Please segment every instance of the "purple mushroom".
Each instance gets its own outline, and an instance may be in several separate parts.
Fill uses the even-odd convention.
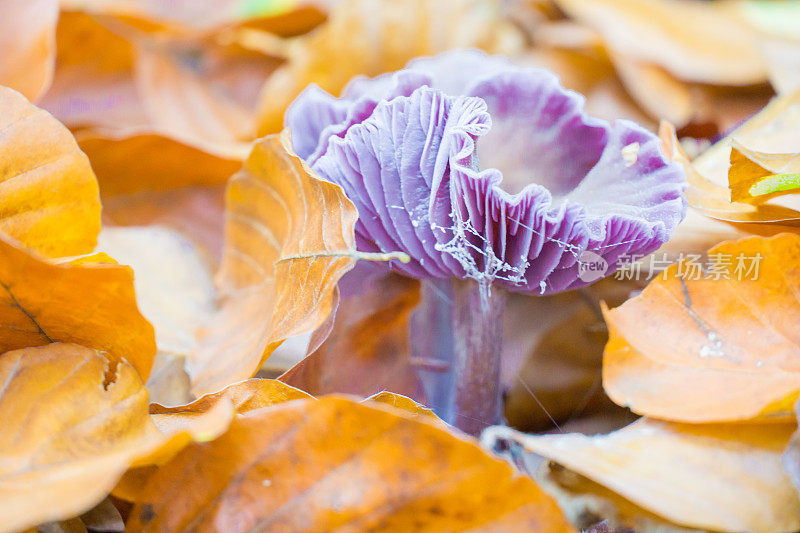
[[[618,120],[613,125],[585,114],[583,97],[562,87],[555,76],[546,70],[518,67],[506,60],[469,49],[414,60],[403,70],[372,79],[355,78],[338,99],[312,85],[287,109],[286,120],[297,152],[319,176],[340,185],[359,211],[356,235],[359,250],[366,252],[406,252],[410,262],[392,261],[392,268],[423,281],[455,279],[454,336],[454,390],[443,417],[473,434],[500,417],[498,382],[503,289],[534,294],[548,294],[584,286],[615,271],[622,256],[650,254],[668,240],[686,211],[682,168],[663,157],[658,137],[630,121]],[[584,271],[589,262],[604,264],[600,274]]]

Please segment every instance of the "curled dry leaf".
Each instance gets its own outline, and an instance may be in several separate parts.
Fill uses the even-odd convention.
[[[148,415],[148,394],[135,369],[123,361],[111,367],[109,361],[97,351],[71,344],[52,344],[47,346],[8,352],[0,355],[0,381],[3,385],[0,400],[0,417],[8,427],[0,436],[0,531],[14,531],[48,521],[69,518],[89,509],[102,500],[130,465],[140,461],[148,461],[151,455],[170,457],[194,438],[209,438],[217,435],[227,427],[233,412],[229,405],[210,411],[188,430],[166,434],[158,431]]]
[[[224,185],[210,187],[200,186],[182,187],[165,191],[145,191],[103,199],[103,220],[106,225],[123,226],[158,226],[174,230],[191,241],[205,262],[214,270],[218,266],[222,252],[224,237]]]
[[[424,392],[412,365],[409,337],[409,321],[411,314],[419,302],[419,283],[415,280],[394,274],[389,274],[370,283],[365,281],[360,264],[344,278],[343,283],[361,285],[359,294],[349,294],[343,289],[332,330],[320,347],[280,377],[282,381],[317,395],[333,393],[344,393],[367,396],[382,390],[390,390],[425,402]]]
[[[338,280],[355,262],[354,224],[357,218],[357,211],[338,186],[317,178],[293,152],[288,133],[266,137],[256,143],[242,170],[230,180],[226,195],[226,239],[221,268],[217,280],[221,298],[219,310],[202,336],[199,347],[190,357],[188,368],[196,395],[217,391],[231,383],[252,377],[277,345],[287,337],[312,330],[322,323],[331,311]]]
[[[45,256],[55,257],[85,254],[93,251],[100,226],[100,206],[97,183],[86,156],[81,152],[69,131],[46,112],[31,105],[22,95],[11,89],[0,86],[0,129],[3,133],[0,143],[0,159],[3,163],[0,173],[0,231]]]
[[[591,437],[579,434],[546,435],[540,436],[519,434],[507,428],[500,428],[485,436],[486,442],[498,437],[517,441],[528,451],[556,462],[610,489],[639,506],[675,523],[705,530],[733,532],[746,531],[769,533],[796,531],[800,526],[800,501],[781,463],[781,455],[793,430],[793,424],[724,424],[702,425],[679,424],[649,419],[642,419],[610,434]]]
[[[760,111],[733,131],[726,137],[704,152],[693,161],[699,173],[717,184],[725,184],[729,167],[731,149],[734,142],[751,150],[767,153],[800,153],[800,89],[792,93],[783,94],[776,97]]]
[[[90,126],[102,126],[114,128],[143,127],[149,122],[137,92],[133,78],[134,56],[132,43],[109,28],[108,19],[81,12],[61,11],[56,33],[57,45],[56,67],[52,85],[39,104],[70,128]]]
[[[173,230],[158,226],[121,228],[107,227],[101,231],[98,240],[98,249],[127,264],[134,270],[134,284],[138,304],[142,313],[154,327],[158,351],[147,384],[151,401],[173,405],[182,405],[194,399],[189,392],[189,377],[184,368],[184,359],[195,347],[195,332],[213,313],[216,294],[208,266],[197,249],[189,240]]]
[[[58,60],[53,86],[42,101],[42,106],[71,128],[78,128],[76,139],[89,157],[100,182],[101,193],[105,197],[148,190],[164,190],[187,185],[215,185],[223,183],[239,168],[248,148],[237,142],[218,116],[196,109],[197,102],[208,102],[208,93],[217,92],[226,96],[220,102],[226,102],[240,94],[254,106],[261,77],[248,81],[249,73],[260,70],[250,64],[275,60],[251,58],[252,54],[229,52],[231,47],[209,46],[209,52],[200,42],[192,41],[182,44],[171,41],[161,42],[106,15],[64,12],[58,27]],[[233,116],[241,118],[242,111],[236,102]],[[215,117],[210,127],[201,120]],[[190,62],[191,52],[197,53],[195,60]],[[262,70],[268,71],[272,68],[265,64]]]
[[[276,380],[266,379],[249,379],[229,386],[221,391],[203,396],[187,405],[168,407],[155,403],[150,405],[151,418],[160,431],[167,434],[178,432],[186,429],[190,430],[209,417],[208,413],[215,411],[230,405],[235,413],[241,413],[297,399],[309,399],[313,397],[308,394]],[[113,490],[113,495],[128,501],[138,501],[148,480],[158,469],[157,464],[149,464],[127,471]],[[170,453],[176,449],[170,448]]]
[[[210,271],[193,244],[174,230],[156,226],[145,227],[105,228],[100,232],[97,249],[130,266],[135,272],[134,284],[138,304],[142,313],[154,327],[159,352],[184,357],[195,348],[195,330],[205,323],[214,310],[215,292]]]
[[[688,259],[670,267],[639,295],[605,314],[610,336],[604,355],[603,384],[609,396],[618,404],[630,407],[635,412],[664,419],[687,422],[710,422],[791,418],[792,406],[800,391],[800,335],[796,326],[800,318],[800,271],[797,267],[800,257],[800,236],[786,233],[770,238],[754,237],[723,243],[709,251],[710,265],[707,270],[696,274]]]
[[[278,63],[276,59],[242,49],[235,45],[223,46],[213,42],[147,42],[139,40],[136,44],[136,59],[135,78],[141,98],[155,130],[165,132],[177,139],[184,139],[197,146],[210,145],[211,151],[223,155],[229,151],[225,146],[232,145],[231,152],[236,150],[235,142],[251,140],[255,133],[254,113],[259,90]]]
[[[127,195],[146,192],[165,192],[192,186],[222,186],[230,176],[240,169],[243,157],[233,154],[221,157],[204,150],[157,133],[131,131],[123,132],[95,128],[76,131],[76,141],[89,158],[99,181],[104,208],[107,200]]]
[[[688,2],[677,0],[557,0],[557,4],[569,15],[598,31],[612,52],[633,58],[640,62],[656,64],[683,80],[722,85],[746,85],[766,81],[766,68],[756,45],[756,34],[751,27],[730,12],[724,2],[718,3]]]
[[[455,436],[421,418],[410,418],[402,411],[373,405],[364,405],[338,396],[318,400],[303,400],[252,411],[235,419],[227,433],[211,443],[189,446],[150,478],[131,513],[127,531],[170,531],[192,528],[202,531],[216,527],[235,532],[253,529],[321,532],[339,528],[354,530],[417,531],[465,530],[488,531],[572,531],[552,499],[527,478],[517,476],[509,465],[485,454],[475,442]],[[187,486],[184,475],[199,468],[204,472],[203,483]],[[471,465],[467,475],[463,470],[464,464]]]
[[[145,380],[149,374],[156,351],[154,328],[141,314],[136,303],[132,269],[113,263],[96,263],[94,257],[81,258],[72,262],[53,263],[23,248],[0,233],[0,323],[5,326],[0,332],[0,352],[56,342],[71,342],[102,351],[115,362],[127,360]]]
[[[58,0],[4,0],[0,6],[0,48],[2,52],[2,61],[0,61],[0,85],[10,87],[20,92],[32,101],[36,101],[47,89],[52,79],[55,60],[55,30],[58,17]]]
[[[768,154],[754,151],[738,145],[734,142],[731,152],[731,163],[728,175],[732,201],[743,202],[759,203],[781,195],[797,193],[800,186],[800,153],[786,154]]]
[[[662,149],[667,157],[683,166],[688,184],[685,193],[690,207],[711,218],[738,224],[738,228],[749,231],[758,230],[747,226],[754,223],[772,223],[795,224],[800,218],[800,211],[777,205],[761,204],[757,205],[741,202],[730,202],[730,189],[712,181],[702,174],[697,164],[689,159],[678,143],[674,128],[666,122],[662,122],[659,133],[662,141]],[[721,152],[726,141],[722,141],[708,151],[727,156],[730,151],[730,141],[727,142],[728,152]],[[727,173],[727,160],[723,171]]]
[[[426,0],[390,0],[375,4],[361,0],[342,0],[332,9],[327,22],[308,35],[300,37],[289,49],[287,62],[270,77],[262,90],[258,130],[261,135],[282,130],[284,110],[307,85],[315,83],[328,92],[338,95],[350,79],[358,75],[374,76],[399,69],[415,57],[435,54],[449,49],[476,47],[492,52],[514,51],[521,46],[521,40],[512,26],[503,19],[499,4],[486,0],[441,0],[434,2]]]

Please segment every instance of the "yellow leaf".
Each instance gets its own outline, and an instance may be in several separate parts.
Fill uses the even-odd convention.
[[[36,101],[47,89],[52,79],[55,59],[55,29],[58,16],[58,0],[4,0],[0,5],[0,48],[2,52],[2,62],[0,62],[0,85],[11,87],[24,95],[31,101]],[[7,112],[2,104],[3,114]]]
[[[226,241],[218,282],[221,298],[221,306],[200,341],[200,347],[189,357],[188,368],[196,395],[217,391],[231,383],[252,377],[277,345],[287,337],[312,330],[322,323],[331,311],[338,279],[355,263],[354,226],[358,212],[338,186],[317,178],[292,151],[288,134],[270,136],[256,143],[242,170],[230,180],[226,195]]]
[[[760,229],[753,223],[797,225],[800,218],[800,212],[790,208],[777,205],[761,204],[756,205],[742,202],[731,202],[730,189],[713,182],[701,173],[697,161],[691,161],[678,144],[674,128],[666,122],[662,122],[659,133],[662,141],[662,148],[667,158],[682,165],[686,174],[688,186],[685,192],[690,207],[711,218],[737,224],[738,229],[754,232]],[[725,147],[725,140],[705,153],[726,154],[730,152],[721,152]],[[730,150],[730,139],[726,146]],[[776,232],[782,229],[776,227]]]
[[[123,361],[111,368],[108,360],[96,351],[72,344],[52,344],[47,346],[8,352],[0,356],[0,417],[6,426],[0,437],[0,531],[14,531],[48,521],[69,518],[89,509],[102,500],[130,465],[155,453],[172,455],[198,434],[217,435],[227,427],[233,412],[229,405],[212,411],[185,431],[164,434],[158,431],[148,415],[148,395],[136,370]]]
[[[557,4],[568,14],[601,33],[607,45],[613,52],[630,57],[640,62],[656,64],[684,80],[723,85],[745,85],[758,83],[766,80],[766,68],[756,46],[756,34],[751,27],[729,12],[725,3],[686,2],[679,0],[557,0]]]
[[[74,256],[93,251],[100,226],[100,207],[97,182],[86,157],[80,150],[70,132],[50,115],[32,105],[21,95],[12,89],[0,87],[0,129],[3,133],[0,143],[0,158],[3,162],[0,172],[0,231],[47,257]]]
[[[797,193],[800,186],[800,153],[786,154],[763,153],[750,150],[743,146],[738,145],[734,142],[731,152],[731,164],[728,174],[728,178],[732,201],[759,203],[780,195]]]
[[[87,263],[79,259],[73,263],[56,264],[41,258],[0,234],[0,347],[0,352],[55,342],[72,342],[102,351],[115,362],[127,360],[145,380],[149,374],[156,348],[153,328],[141,314],[137,306],[133,283],[133,273],[129,267],[106,263]]]
[[[435,424],[391,408],[365,405],[336,396],[318,400],[301,400],[252,411],[235,419],[227,433],[212,443],[191,445],[156,472],[148,481],[133,510],[127,526],[129,532],[152,531],[208,530],[245,531],[253,529],[322,532],[336,529],[396,531],[462,531],[466,530],[551,532],[572,531],[554,502],[532,481],[519,475],[506,463],[487,455],[474,441],[454,436]],[[184,476],[202,470],[202,478]]]
[[[375,5],[358,0],[343,0],[332,9],[327,22],[309,34],[292,43],[286,65],[278,69],[267,81],[262,91],[258,128],[260,135],[279,132],[283,126],[283,115],[286,108],[308,84],[315,83],[328,92],[338,95],[348,81],[356,75],[372,76],[400,69],[410,60],[418,56],[431,55],[450,49],[476,47],[492,52],[511,51],[516,49],[521,42],[508,22],[504,22],[498,4],[487,0],[439,0],[432,2],[425,0],[387,0]]]
[[[781,454],[794,428],[792,424],[693,425],[672,423],[650,419],[643,419],[607,435],[590,437],[580,434],[545,435],[539,436],[516,434],[512,435],[528,450],[556,462],[614,491],[639,506],[675,523],[705,530],[733,532],[747,531],[768,533],[796,531],[800,526],[800,501],[781,464]]]
[[[800,235],[782,234],[771,238],[753,237],[720,244],[709,251],[710,268],[695,275],[687,260],[672,266],[651,282],[641,294],[605,314],[610,334],[603,361],[603,382],[607,393],[618,404],[630,407],[634,412],[665,419],[686,422],[708,422],[790,418],[792,406],[800,391],[800,336],[797,325],[800,320],[800,271],[796,268],[800,258]]]

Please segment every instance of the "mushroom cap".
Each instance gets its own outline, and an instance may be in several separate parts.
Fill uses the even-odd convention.
[[[614,272],[627,257],[648,255],[669,239],[686,211],[684,170],[662,156],[659,138],[631,121],[617,120],[613,125],[584,113],[584,97],[563,88],[555,75],[543,69],[517,67],[504,59],[470,49],[414,60],[403,70],[374,78],[355,78],[338,99],[312,85],[287,109],[286,122],[291,131],[295,150],[320,177],[340,185],[359,211],[356,235],[359,250],[371,252],[405,251],[411,258],[411,263],[392,262],[391,267],[414,278],[466,278],[499,284],[513,291],[547,294],[587,285],[598,277],[581,275],[581,266],[589,259],[606,263],[605,276]]]

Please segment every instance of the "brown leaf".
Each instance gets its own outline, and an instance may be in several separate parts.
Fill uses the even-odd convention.
[[[493,2],[485,0],[441,0],[432,3],[426,0],[389,0],[381,3],[379,9],[366,9],[366,4],[358,0],[343,0],[332,9],[327,22],[308,35],[299,38],[290,49],[286,64],[277,70],[268,80],[262,91],[258,128],[260,136],[282,130],[284,110],[308,84],[315,83],[328,92],[338,95],[350,79],[358,74],[372,76],[402,68],[408,61],[417,56],[432,55],[449,49],[476,47],[492,52],[511,51],[518,48],[521,42],[510,24],[503,20],[498,6]]]
[[[288,134],[270,136],[256,143],[242,170],[230,180],[226,195],[226,240],[222,265],[217,279],[222,302],[212,324],[203,335],[200,346],[190,357],[188,368],[196,395],[218,390],[231,383],[252,377],[279,343],[290,336],[312,330],[322,323],[331,311],[338,279],[354,265],[354,226],[358,212],[338,186],[317,178],[294,153]]]
[[[52,80],[55,57],[55,29],[58,16],[58,0],[4,0],[0,6],[0,46],[3,56],[0,66],[0,85],[10,87],[18,91],[31,101],[36,101],[46,90]]]
[[[0,234],[0,323],[4,326],[0,335],[0,353],[10,350],[59,342],[72,342],[105,352],[115,363],[126,359],[145,380],[149,374],[156,348],[153,328],[141,314],[137,306],[134,291],[132,270],[128,267],[111,263],[95,263],[92,258],[57,264],[43,259]]]
[[[320,400],[302,400],[254,411],[236,419],[227,433],[212,443],[188,447],[149,479],[142,496],[133,509],[128,526],[129,532],[220,528],[230,531],[261,529],[323,532],[340,527],[356,530],[377,529],[387,531],[479,530],[490,531],[571,531],[554,502],[531,481],[515,474],[509,465],[486,455],[474,442],[453,435],[421,419],[409,419],[404,412],[384,407],[362,405],[344,398],[330,397]],[[191,486],[175,482],[188,472],[203,470],[203,483]],[[472,465],[466,474],[463,469],[465,464]]]
[[[419,282],[393,273],[369,283],[359,283],[361,293],[342,297],[336,312],[332,331],[319,348],[280,377],[282,381],[316,395],[332,393],[348,393],[366,397],[382,390],[390,390],[425,402],[424,392],[412,366],[409,338],[409,318],[419,301]],[[358,267],[343,279],[356,283],[364,280]]]
[[[30,104],[22,95],[11,89],[0,87],[0,129],[3,133],[0,143],[0,160],[4,161],[0,174],[0,231],[19,241],[24,245],[48,257],[73,256],[93,251],[100,226],[100,207],[97,183],[86,156],[81,152],[70,132],[50,115]]]
[[[643,419],[610,434],[592,437],[576,434],[534,436],[515,433],[507,428],[500,428],[493,436],[516,440],[528,451],[556,462],[608,488],[637,505],[675,523],[704,530],[736,532],[743,531],[763,532],[794,531],[800,527],[800,502],[781,464],[781,454],[793,430],[793,424],[723,424],[701,425],[679,424],[649,419]]]
[[[671,420],[690,422],[712,422],[746,420],[785,419],[791,416],[791,408],[800,391],[800,339],[796,325],[800,319],[798,264],[800,260],[800,235],[782,234],[771,238],[753,237],[720,244],[708,252],[712,267],[715,263],[721,278],[716,280],[711,267],[694,277],[686,260],[665,270],[665,276],[654,279],[640,295],[605,314],[610,333],[603,364],[603,382],[607,393],[618,404],[630,407],[634,412]],[[750,259],[759,256],[758,272],[746,272],[757,262]],[[738,272],[740,254],[744,269]]]

